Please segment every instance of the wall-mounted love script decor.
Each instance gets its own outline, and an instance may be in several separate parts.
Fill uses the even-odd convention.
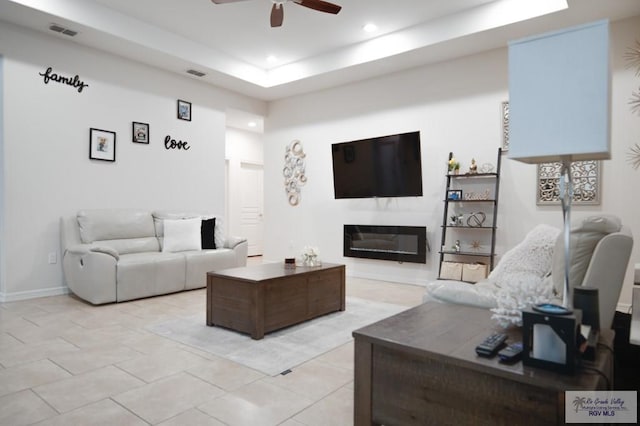
[[[52,81],[71,86],[77,89],[78,93],[81,93],[84,88],[89,86],[89,85],[80,80],[78,74],[73,77],[66,77],[59,74],[53,72],[52,67],[48,67],[44,73],[39,73],[39,75],[43,77],[44,83],[47,84]]]
[[[190,149],[191,148],[188,143],[187,141],[178,140],[172,139],[170,135],[166,135],[164,142],[165,149],[169,150],[172,149],[185,150],[185,151]]]

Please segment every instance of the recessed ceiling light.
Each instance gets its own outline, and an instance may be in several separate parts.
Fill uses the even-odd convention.
[[[363,30],[368,33],[370,33],[375,31],[379,28],[373,23],[367,23],[367,24],[363,26]]]
[[[252,121],[248,122],[248,127],[249,127],[253,128],[257,126],[257,123],[255,121]]]

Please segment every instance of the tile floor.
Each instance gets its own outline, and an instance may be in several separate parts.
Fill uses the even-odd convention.
[[[105,306],[91,306],[71,296],[59,296],[0,304],[0,425],[149,425],[284,425],[288,426],[315,425],[353,425],[353,343],[348,343],[299,366],[288,375],[271,377],[232,362],[161,337],[144,330],[147,325],[182,316],[188,316],[205,307],[205,289]],[[420,304],[423,287],[352,278],[347,278],[347,295],[409,306]]]

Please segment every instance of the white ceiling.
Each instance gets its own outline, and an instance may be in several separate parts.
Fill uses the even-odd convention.
[[[270,0],[251,0],[227,4],[214,4],[209,0],[0,0],[0,19],[188,76],[186,69],[195,69],[206,74],[200,80],[263,100],[272,100],[339,85],[417,66],[506,46],[509,40],[554,29],[605,18],[615,20],[640,14],[640,0],[333,0],[343,8],[338,15],[317,12],[289,1],[285,5],[284,25],[279,28],[269,28]],[[78,35],[72,38],[48,30],[52,22],[77,31]],[[361,29],[368,22],[376,23],[378,31],[368,34]],[[273,64],[265,59],[273,54],[279,59]]]

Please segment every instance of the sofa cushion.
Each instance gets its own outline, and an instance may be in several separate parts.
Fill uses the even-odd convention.
[[[117,267],[116,286],[117,301],[123,301],[163,294],[184,290],[186,271],[185,258],[182,253],[166,253],[156,252],[154,253],[137,253],[120,256]]]
[[[221,248],[214,250],[191,251],[183,253],[186,260],[186,274],[185,289],[189,289],[200,288],[206,286],[207,272],[237,267],[237,258],[233,250]]]
[[[211,218],[209,219],[203,219],[201,226],[201,246],[203,250],[208,249],[216,249],[216,244],[214,235],[215,228],[216,218]]]
[[[193,212],[174,211],[166,210],[159,210],[152,213],[154,223],[155,233],[158,238],[164,238],[164,220],[172,220],[187,219],[200,218],[207,219],[213,217],[213,215],[205,214],[200,214]]]
[[[199,218],[181,219],[176,220],[170,219],[165,219],[163,224],[164,234],[162,252],[175,252],[193,250],[201,250],[201,226],[202,220]]]
[[[586,217],[582,222],[572,228],[570,236],[570,259],[569,282],[571,288],[581,285],[592,257],[595,247],[604,236],[614,232],[618,232],[621,228],[621,222],[618,217],[604,214]],[[563,287],[565,274],[564,234],[560,234],[557,240],[554,252],[552,276],[554,290],[557,295],[562,296],[564,291]]]
[[[160,250],[158,239],[154,237],[146,237],[144,238],[116,239],[112,240],[97,240],[92,243],[96,246],[108,248],[113,250],[120,255],[124,254],[148,252],[159,252]]]
[[[150,212],[139,210],[117,209],[96,209],[94,210],[82,210],[78,212],[77,218],[81,239],[83,243],[91,243],[95,241],[153,237],[155,236],[155,232],[153,218]]]

